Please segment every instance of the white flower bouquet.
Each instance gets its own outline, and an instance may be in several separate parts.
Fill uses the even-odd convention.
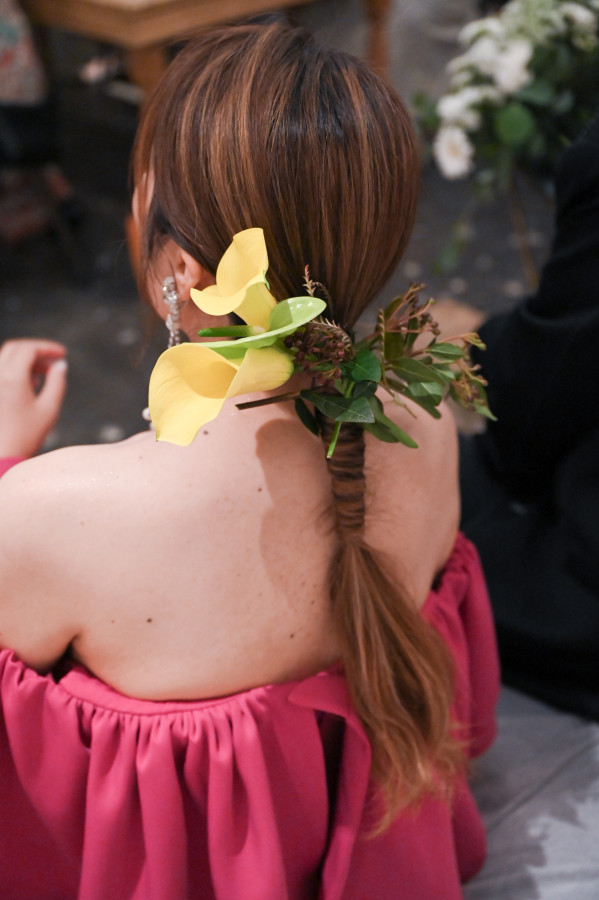
[[[449,63],[450,91],[436,103],[422,94],[414,100],[423,132],[431,138],[433,155],[443,175],[449,178],[460,178],[474,171],[476,181],[481,188],[508,188],[516,166],[544,176],[551,173],[565,145],[572,140],[591,116],[599,100],[599,0],[509,0],[498,13],[469,23],[459,34],[463,52]]]

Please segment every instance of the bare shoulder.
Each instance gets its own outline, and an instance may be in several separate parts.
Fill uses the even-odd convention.
[[[67,610],[61,599],[65,596],[57,590],[59,564],[56,552],[69,505],[65,500],[65,489],[68,483],[55,459],[49,463],[44,456],[20,464],[9,471],[0,481],[0,645],[15,650],[24,661],[40,670],[48,669],[64,653],[77,632],[77,613],[75,609]]]
[[[419,448],[415,449],[398,444],[385,444],[373,439],[368,442],[367,477],[372,489],[369,520],[372,524],[372,540],[396,560],[401,576],[409,585],[419,603],[423,603],[432,583],[451,553],[456,537],[460,514],[457,431],[453,414],[447,405],[440,406],[441,418],[435,419],[420,409],[409,411],[388,402],[385,412],[417,442]]]

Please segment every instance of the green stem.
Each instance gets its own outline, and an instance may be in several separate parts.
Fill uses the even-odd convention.
[[[228,326],[200,329],[197,336],[204,337],[250,337],[266,333],[264,329],[258,326],[239,325],[237,326]]]
[[[327,460],[331,458],[334,452],[339,435],[342,423],[341,422],[337,422],[330,441],[326,456]],[[354,386],[354,382],[350,381],[343,391],[343,397],[349,397],[353,394]]]
[[[299,392],[290,392],[257,400],[236,404],[236,407],[241,410],[258,407],[280,402],[297,399],[300,395]]]
[[[331,458],[334,452],[339,435],[341,427],[342,422],[337,422],[327,451],[326,457],[327,459]]]

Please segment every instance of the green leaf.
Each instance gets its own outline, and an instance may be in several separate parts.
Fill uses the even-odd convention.
[[[378,386],[378,382],[370,381],[361,381],[355,385],[352,396],[354,398],[362,397],[371,398],[375,393]]]
[[[454,371],[450,367],[451,363],[441,362],[433,362],[432,357],[425,357],[421,360],[432,368],[437,377],[437,383],[446,385],[454,381],[456,376]]]
[[[326,307],[326,303],[318,298],[307,296],[289,298],[276,304],[269,315],[269,331],[274,331],[292,326],[292,331],[311,320],[322,313]]]
[[[490,410],[488,403],[487,393],[483,385],[479,383],[477,385],[477,390],[479,397],[474,402],[474,410],[479,414],[493,421],[497,421],[497,417]]]
[[[375,421],[374,423],[364,424],[364,430],[367,431],[379,440],[391,443],[398,443],[399,439],[383,424]]]
[[[319,430],[317,421],[315,417],[309,409],[304,401],[300,396],[295,401],[295,410],[302,423],[314,434],[318,436],[319,434]]]
[[[344,397],[336,395],[321,394],[311,390],[305,390],[301,392],[301,397],[310,402],[326,416],[335,421],[342,422],[365,423],[374,421],[374,417],[367,398],[363,397]]]
[[[484,403],[478,402],[474,402],[474,411],[479,414],[492,421],[497,421],[497,417],[493,414],[488,406]]]
[[[396,332],[388,332],[385,334],[384,345],[384,354],[386,359],[390,361],[401,357],[404,351],[405,345],[405,340],[404,336]]]
[[[450,389],[450,395],[455,402],[461,407],[467,410],[473,411],[493,421],[498,420],[490,410],[488,406],[486,391],[482,385],[477,384],[477,390],[479,395],[478,399],[474,398],[469,402],[463,399],[453,386]]]
[[[434,383],[423,384],[421,383],[415,383],[407,386],[404,394],[411,399],[427,412],[434,418],[440,418],[441,414],[437,408],[443,397],[443,391],[438,384]]]
[[[429,398],[439,403],[443,397],[443,389],[437,382],[421,383],[413,383],[408,386],[409,394],[414,398]]]
[[[556,115],[563,115],[566,113],[570,112],[574,105],[575,99],[574,93],[570,90],[566,89],[558,94],[555,99],[552,109],[552,112]]]
[[[426,348],[428,354],[438,359],[452,361],[458,359],[463,358],[465,354],[462,348],[454,344],[446,342],[434,344]]]
[[[210,343],[210,348],[224,357],[230,359],[238,359],[243,357],[248,349],[258,349],[272,345],[322,313],[326,307],[324,301],[309,296],[290,298],[277,304],[273,309],[269,318],[269,330],[257,336],[243,337],[233,341],[216,341]]]
[[[376,420],[380,415],[384,415],[384,408],[383,404],[378,396],[374,395],[369,399],[369,404],[372,411]]]
[[[389,436],[385,437],[380,436],[380,439],[390,442],[400,442],[405,445],[412,448],[417,448],[417,443],[402,429],[385,414],[383,405],[378,398],[372,398],[370,402],[371,407],[375,420],[375,424],[379,426],[378,431]],[[372,434],[378,437],[378,434],[368,426]]]
[[[529,109],[517,101],[512,101],[497,111],[494,116],[494,124],[496,133],[501,142],[511,147],[521,146],[527,142],[536,130],[536,121]]]
[[[515,96],[517,100],[540,106],[551,106],[555,95],[554,87],[547,81],[541,78],[538,78],[529,84],[520,89]]]
[[[542,160],[547,152],[547,142],[544,136],[540,133],[536,133],[531,140],[528,147],[528,155],[533,160]]]
[[[381,377],[381,368],[379,360],[372,351],[366,348],[359,351],[354,359],[349,365],[350,376],[355,382],[368,381],[378,382]]]
[[[437,373],[434,367],[413,358],[403,358],[393,363],[392,369],[395,374],[410,384],[416,382],[425,382],[423,383],[436,382],[439,384],[444,384],[446,379]]]

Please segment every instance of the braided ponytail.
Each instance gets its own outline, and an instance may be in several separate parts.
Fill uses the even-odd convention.
[[[385,803],[385,811],[375,831],[379,833],[389,825],[399,810],[418,800],[426,793],[439,791],[439,784],[450,784],[462,761],[460,746],[451,738],[449,710],[453,693],[452,665],[449,652],[440,637],[424,620],[396,579],[390,577],[382,555],[367,545],[364,539],[365,504],[364,433],[360,427],[348,424],[342,426],[333,456],[327,462],[332,485],[333,514],[338,542],[330,565],[329,584],[333,616],[353,703],[370,739],[372,750],[372,773],[381,788]],[[323,444],[328,447],[335,424],[318,413]]]
[[[303,30],[281,23],[213,28],[202,33],[178,54],[145,109],[135,148],[135,181],[139,186],[148,172],[154,174],[153,192],[143,226],[143,254],[146,258],[168,235],[212,273],[235,234],[248,227],[263,227],[269,254],[269,282],[275,296],[288,297],[303,291],[301,279],[305,264],[330,293],[327,316],[345,328],[352,327],[391,277],[407,244],[415,216],[419,179],[418,143],[407,111],[396,93],[361,62],[345,54],[324,47]],[[382,829],[400,808],[413,801],[457,769],[458,755],[448,733],[452,685],[449,653],[439,637],[422,620],[404,589],[388,574],[383,557],[364,541],[365,496],[363,431],[344,424],[330,466],[338,543],[330,567],[330,591],[345,667],[355,706],[368,732],[373,748],[373,770],[387,801]],[[322,419],[323,441],[330,442],[332,423]]]

